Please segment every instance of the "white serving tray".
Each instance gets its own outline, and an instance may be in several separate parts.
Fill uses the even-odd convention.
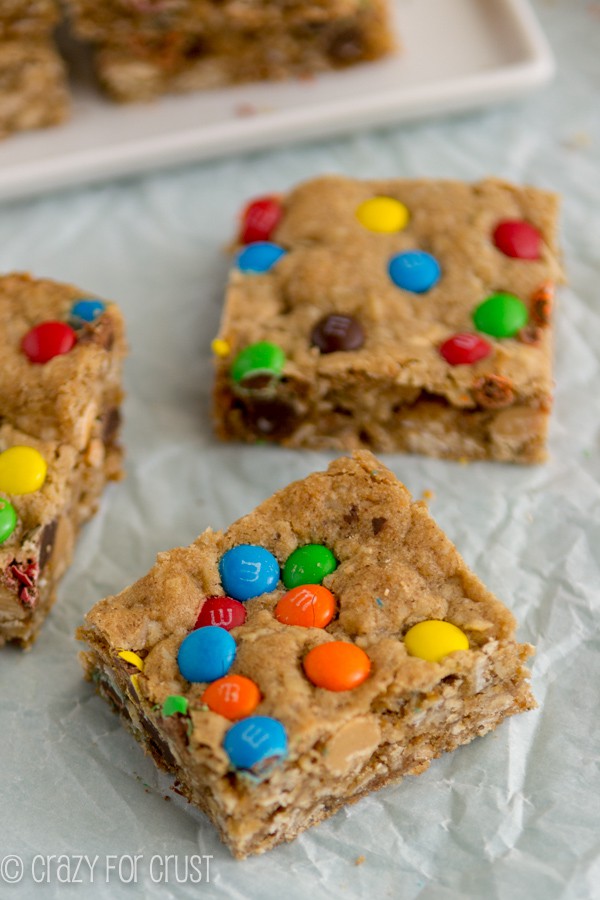
[[[0,199],[22,197],[57,188],[132,174],[158,167],[223,156],[283,144],[482,106],[518,96],[550,79],[554,70],[552,53],[526,0],[394,0],[395,16],[403,50],[393,58],[308,80],[239,86],[162,99],[150,104],[117,106],[100,97],[84,64],[74,77],[72,121],[54,128],[10,137],[0,145]]]

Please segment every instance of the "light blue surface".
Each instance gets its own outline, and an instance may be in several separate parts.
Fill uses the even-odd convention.
[[[600,250],[600,20],[597,4],[582,0],[538,0],[534,4],[556,52],[559,70],[554,84],[524,101],[476,114],[379,131],[53,195],[0,207],[0,266],[74,282],[84,290],[118,300],[125,311],[132,350],[126,373],[125,433],[128,479],[110,488],[96,518],[86,527],[57,603],[31,654],[9,648],[0,652],[1,850],[23,856],[27,872],[19,886],[0,885],[0,898],[220,898],[400,898],[404,900],[552,900],[600,898],[599,760],[600,540]],[[519,622],[519,638],[537,644],[532,684],[540,709],[504,723],[497,731],[432,764],[427,772],[359,802],[289,845],[237,864],[220,844],[212,827],[177,795],[81,677],[73,631],[95,599],[118,591],[148,570],[158,551],[190,542],[205,526],[223,527],[288,482],[324,465],[333,454],[220,445],[208,427],[212,368],[210,342],[217,330],[229,258],[221,250],[231,238],[239,208],[252,196],[285,190],[299,180],[325,172],[362,176],[441,176],[472,180],[492,174],[562,192],[563,245],[570,284],[560,292],[556,346],[556,396],[547,466],[524,468],[389,456],[385,460],[416,496],[432,490],[431,511],[484,582],[511,606]],[[61,887],[51,863],[50,883],[34,884],[30,867],[37,854],[99,854],[94,882]],[[209,884],[153,882],[152,855],[212,854]],[[106,854],[142,855],[135,884],[126,884],[106,868]]]

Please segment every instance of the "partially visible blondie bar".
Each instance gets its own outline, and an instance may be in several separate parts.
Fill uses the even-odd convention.
[[[116,305],[85,294],[73,286],[19,274],[0,277],[0,529],[0,644],[10,640],[27,647],[34,639],[54,600],[56,585],[70,561],[79,526],[94,513],[106,481],[121,478],[122,451],[119,442],[122,362],[126,351],[122,316]]]
[[[534,707],[525,663],[533,648],[516,642],[513,615],[477,580],[421,502],[412,503],[408,490],[367,451],[360,451],[282,490],[224,532],[205,531],[191,546],[160,554],[152,570],[134,585],[94,606],[78,634],[88,645],[82,659],[87,675],[158,764],[177,776],[179,791],[206,812],[235,856],[260,853],[294,836],[369,792],[426,769],[433,758],[495,728],[505,717]]]
[[[9,640],[26,647],[31,644],[55,600],[57,584],[71,561],[79,527],[95,512],[107,478],[115,472],[112,466],[106,471],[106,460],[78,452],[69,444],[37,440],[4,423],[0,428],[0,646]]]
[[[378,58],[391,51],[393,42],[388,21],[387,0],[319,0],[315,3],[295,0],[285,3],[257,0],[240,3],[235,0],[107,0],[99,3],[88,0],[67,0],[75,32],[80,38],[93,41],[97,48],[97,67],[100,80],[114,98],[121,101],[146,100],[167,92],[181,92],[221,86],[239,82],[302,76]]]
[[[290,447],[349,449],[366,447],[382,451],[407,451],[452,458],[537,462],[545,459],[547,426],[552,402],[552,299],[555,283],[563,279],[557,242],[557,197],[545,191],[491,179],[475,184],[430,180],[361,181],[340,177],[322,177],[299,186],[286,197],[262,197],[244,210],[240,239],[243,246],[231,273],[220,330],[214,345],[217,358],[214,411],[217,434],[224,439],[277,442]]]
[[[122,393],[121,380],[123,360],[126,352],[123,317],[117,305],[89,297],[77,287],[45,279],[36,279],[26,274],[19,273],[0,277],[0,332],[2,336],[2,364],[0,368],[0,420],[6,420],[28,434],[42,439],[69,443],[79,452],[87,451],[96,439],[106,443],[112,454],[111,441],[117,429]],[[58,321],[77,338],[68,352],[58,354],[45,364],[33,364],[23,349],[23,340],[30,331],[48,321]],[[72,315],[72,308],[83,301],[94,314],[88,321]],[[117,452],[114,464],[114,475],[119,473],[119,457]]]
[[[65,65],[55,46],[52,33],[58,18],[58,10],[54,0],[4,0],[0,5],[0,139],[12,132],[48,126],[62,122],[68,116],[69,104]]]

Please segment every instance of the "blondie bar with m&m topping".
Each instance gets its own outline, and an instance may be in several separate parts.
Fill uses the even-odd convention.
[[[546,435],[552,400],[552,302],[555,285],[562,277],[556,233],[557,198],[549,192],[490,179],[476,184],[429,180],[362,181],[332,176],[306,182],[285,196],[260,197],[243,209],[239,232],[239,247],[229,280],[220,330],[213,345],[216,368],[214,417],[217,434],[225,440],[268,441],[291,447],[404,451],[449,458],[539,463],[546,457]]]
[[[289,840],[367,793],[426,769],[433,758],[493,729],[506,717],[534,707],[525,664],[533,648],[516,642],[513,615],[478,580],[420,502],[412,502],[408,490],[369,452],[363,450],[281,490],[224,532],[205,531],[191,546],[160,554],[151,572],[116,596],[106,598],[93,607],[77,635],[88,645],[82,656],[86,674],[157,763],[175,776],[178,790],[207,814],[234,855],[243,858]]]

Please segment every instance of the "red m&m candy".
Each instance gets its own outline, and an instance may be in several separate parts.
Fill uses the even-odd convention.
[[[497,248],[508,257],[529,260],[536,260],[540,258],[541,235],[534,226],[523,220],[504,220],[497,224],[493,234],[493,239]]]
[[[471,333],[458,333],[453,335],[440,345],[439,350],[442,357],[451,365],[456,365],[473,364],[489,355],[492,350],[492,346],[484,339],[478,335]]]
[[[282,217],[283,210],[281,204],[277,198],[270,196],[258,198],[247,205],[243,211],[239,238],[241,243],[246,244],[269,240],[274,230]]]
[[[214,596],[206,599],[199,613],[194,629],[207,626],[216,626],[221,627],[228,631],[237,626],[244,624],[246,617],[246,611],[242,603],[232,598],[225,596]]]
[[[22,339],[21,348],[24,353],[32,363],[43,364],[57,356],[68,353],[73,347],[77,340],[76,332],[66,323],[58,321],[46,321],[32,328]]]

